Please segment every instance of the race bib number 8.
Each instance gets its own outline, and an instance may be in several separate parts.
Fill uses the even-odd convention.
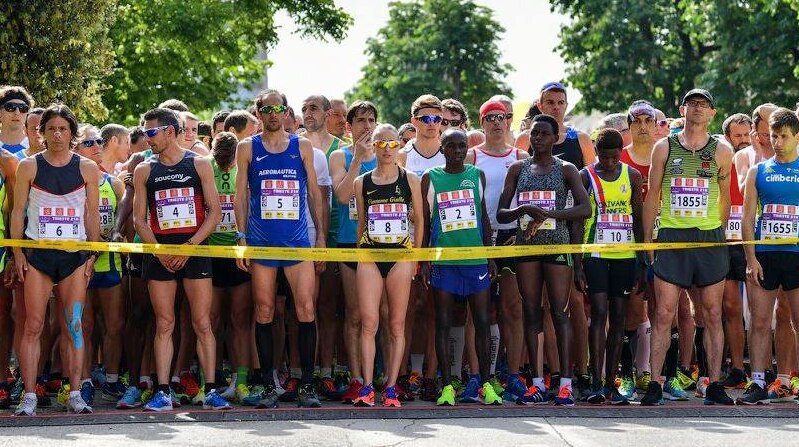
[[[300,213],[299,206],[300,197],[299,182],[295,180],[262,180],[261,185],[261,218],[267,220],[271,219],[288,220],[299,220]]]
[[[369,206],[367,210],[368,222],[368,235],[370,240],[380,243],[399,243],[409,237],[408,212],[408,208],[407,204],[391,203],[389,204],[377,204]]]
[[[671,179],[671,199],[670,214],[674,217],[706,217],[708,213],[709,179],[697,178],[675,177]]]
[[[81,217],[78,209],[70,207],[39,207],[39,238],[44,239],[71,240],[77,239],[80,234]]]
[[[193,187],[186,188],[175,188],[156,191],[155,196],[155,202],[159,227],[162,230],[197,227],[197,219],[195,205],[195,192]]]
[[[761,217],[761,239],[767,240],[793,238],[799,236],[799,207],[793,205],[767,204],[763,209]]]
[[[219,197],[222,215],[220,223],[216,227],[216,233],[234,232],[238,231],[235,216],[234,205],[235,195],[231,194],[221,194]]]
[[[726,231],[725,232],[725,236],[727,240],[742,240],[742,222],[743,206],[737,205],[733,205],[731,208]]]
[[[518,193],[518,206],[533,205],[548,211],[554,210],[556,206],[556,191],[527,191]],[[555,230],[556,226],[555,218],[546,218],[538,230]],[[520,218],[519,223],[522,231],[526,230],[528,225],[533,219],[529,216],[525,215]]]
[[[437,194],[437,199],[439,211],[439,216],[442,232],[447,232],[465,229],[473,229],[477,227],[475,200],[472,189],[444,192]]]
[[[633,241],[633,234],[632,230],[633,224],[632,216],[628,214],[599,214],[597,217],[597,230],[595,240],[596,243],[616,244],[621,243],[629,243]]]

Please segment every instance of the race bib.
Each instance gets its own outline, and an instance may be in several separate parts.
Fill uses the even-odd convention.
[[[742,222],[743,206],[737,205],[733,205],[731,208],[726,230],[725,232],[725,236],[727,240],[742,240]]]
[[[356,197],[352,196],[348,203],[348,207],[349,219],[353,221],[357,221],[358,219],[357,208],[355,198]]]
[[[709,179],[698,178],[675,177],[671,179],[671,198],[670,215],[674,217],[706,217],[708,213]]]
[[[379,243],[399,243],[409,237],[408,208],[407,204],[395,203],[389,203],[387,204],[377,204],[369,206],[367,211],[368,221],[368,230],[369,239]]]
[[[761,239],[767,240],[793,238],[799,236],[799,207],[793,205],[767,204],[763,209],[761,217]]]
[[[69,207],[39,207],[39,238],[44,239],[73,240],[79,238],[81,221],[80,211],[75,208]]]
[[[568,190],[564,209],[568,209],[574,207],[574,199],[571,190]]]
[[[556,206],[556,191],[525,191],[518,194],[518,206],[529,205],[534,205],[548,211],[554,210]],[[546,218],[538,230],[555,230],[556,226],[555,218]],[[533,219],[529,216],[525,215],[520,218],[519,223],[521,230],[525,231],[528,225]]]
[[[155,201],[158,223],[161,230],[175,229],[197,227],[197,219],[195,205],[195,192],[193,187],[186,188],[174,188],[156,191],[155,196]]]
[[[220,233],[239,231],[236,222],[234,207],[235,194],[220,194],[219,199],[221,208],[222,216],[219,224],[217,224],[215,232]]]
[[[261,180],[261,218],[265,220],[273,219],[288,220],[299,220],[300,211],[299,208],[300,196],[299,181],[295,180]]]
[[[655,219],[654,226],[652,234],[652,241],[656,241],[658,236],[660,225],[661,227],[661,218],[660,213],[659,211]]]
[[[473,229],[477,227],[475,200],[473,190],[467,189],[438,193],[437,198],[441,228],[443,233],[465,229]]]
[[[631,215],[627,214],[599,214],[597,217],[595,243],[616,244],[633,242],[633,220]]]
[[[101,236],[108,237],[112,233],[115,223],[113,207],[107,197],[101,197],[99,207],[100,224]]]

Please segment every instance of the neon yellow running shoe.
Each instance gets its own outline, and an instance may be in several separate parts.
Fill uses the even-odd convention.
[[[205,387],[203,384],[199,389],[197,394],[191,401],[192,405],[204,405],[205,401]]]
[[[70,386],[68,383],[64,382],[58,392],[57,397],[57,403],[63,407],[68,408],[69,399],[70,391]]]
[[[502,399],[495,391],[494,386],[489,382],[485,382],[483,386],[479,393],[480,397],[480,401],[485,405],[502,405]]]
[[[649,384],[651,381],[651,372],[646,371],[636,378],[636,388],[645,391],[648,389]]]
[[[504,393],[505,389],[502,385],[500,381],[500,380],[495,377],[491,377],[488,383],[490,383],[493,388],[495,393],[500,396]]]
[[[439,406],[447,405],[448,406],[454,406],[455,400],[455,391],[452,385],[446,385],[442,390],[440,395],[437,400],[436,404]]]
[[[236,399],[240,404],[244,398],[248,397],[250,393],[249,388],[246,384],[239,384],[237,385],[236,386]]]

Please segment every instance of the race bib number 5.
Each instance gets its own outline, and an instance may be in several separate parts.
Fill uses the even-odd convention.
[[[792,205],[768,204],[764,206],[761,218],[761,239],[767,240],[793,238],[799,236],[799,207]]]
[[[368,222],[367,221],[369,238],[373,241],[381,243],[399,243],[409,237],[408,212],[408,206],[405,204],[394,203],[392,204],[377,204],[369,206],[367,210]]]
[[[262,180],[261,185],[261,218],[265,220],[275,219],[284,220],[299,220],[300,211],[299,206],[300,196],[299,181],[295,180]]]
[[[197,227],[197,218],[195,206],[195,191],[193,187],[186,188],[174,188],[156,191],[155,196],[155,201],[158,223],[161,230],[175,229]]]
[[[65,240],[78,239],[80,232],[79,225],[81,225],[80,211],[75,208],[69,207],[39,207],[39,237],[42,239],[52,239]]]
[[[675,177],[671,179],[671,198],[670,215],[676,217],[706,217],[708,213],[709,179],[697,178]]]
[[[525,191],[518,194],[518,206],[529,205],[533,205],[548,211],[554,210],[556,206],[556,191]],[[556,226],[555,218],[546,218],[538,230],[555,230]],[[522,231],[526,230],[528,225],[533,219],[529,216],[525,215],[520,218],[519,223]]]
[[[442,232],[447,232],[465,229],[472,229],[477,227],[475,200],[473,190],[468,189],[445,192],[437,194],[437,199],[439,211],[439,216]]]

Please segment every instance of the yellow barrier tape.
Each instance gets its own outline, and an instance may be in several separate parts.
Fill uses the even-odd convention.
[[[399,249],[335,248],[302,248],[234,246],[185,245],[104,242],[90,242],[47,240],[22,240],[4,239],[0,244],[7,247],[50,249],[70,251],[86,250],[91,251],[107,251],[125,253],[141,253],[228,258],[363,262],[376,261],[435,261],[479,259],[581,253],[661,250],[683,249],[755,244],[774,245],[795,244],[799,243],[799,237],[788,239],[710,243],[686,242],[656,243],[588,244],[550,245],[543,246],[533,245],[517,245],[493,247],[463,247]]]

